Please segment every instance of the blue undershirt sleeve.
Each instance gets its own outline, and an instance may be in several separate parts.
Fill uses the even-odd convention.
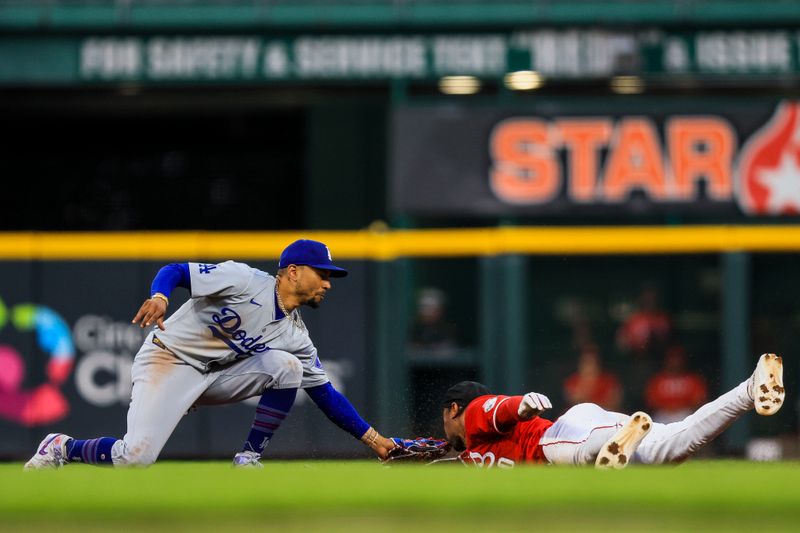
[[[185,288],[191,292],[191,280],[188,263],[172,263],[161,268],[155,277],[151,285],[151,296],[157,292],[169,298],[175,287],[181,287]]]
[[[328,382],[326,384],[305,389],[306,392],[322,412],[336,425],[349,433],[357,439],[360,439],[367,431],[371,426],[363,420],[346,397],[340,393]]]

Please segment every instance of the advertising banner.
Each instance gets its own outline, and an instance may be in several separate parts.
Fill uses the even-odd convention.
[[[800,104],[793,101],[770,101],[737,99],[695,100],[650,97],[631,99],[596,98],[591,100],[537,99],[524,108],[433,106],[398,107],[394,112],[391,154],[391,207],[402,214],[469,216],[542,215],[553,216],[607,214],[635,216],[654,214],[699,214],[714,219],[759,219],[800,215]]]
[[[131,394],[131,363],[149,330],[131,324],[131,319],[149,293],[150,282],[162,264],[146,262],[0,262],[0,310],[0,457],[27,459],[43,436],[56,430],[81,439],[107,436],[120,438],[125,434],[127,409]],[[338,281],[319,310],[305,309],[303,315],[329,377],[336,388],[346,394],[364,416],[368,416],[366,340],[366,263],[343,262],[350,271],[349,277]],[[202,407],[185,415],[164,449],[162,457],[231,457],[238,451],[248,434],[255,411],[255,400],[229,406]],[[267,454],[276,456],[361,455],[366,448],[328,421],[301,391],[291,413],[268,447]],[[174,313],[187,298],[187,291],[178,287],[171,299],[168,314]],[[274,273],[274,263],[252,265]]]
[[[587,79],[606,78],[620,74],[715,77],[722,76],[776,77],[797,76],[800,71],[800,39],[795,28],[710,28],[692,31],[677,31],[661,28],[562,28],[542,27],[490,32],[449,32],[445,31],[373,33],[199,34],[173,33],[146,34],[32,36],[9,34],[0,38],[0,83],[96,83],[119,82],[154,83],[242,83],[410,80],[429,80],[448,75],[471,75],[486,79],[500,79],[510,71],[533,70],[548,79]]]

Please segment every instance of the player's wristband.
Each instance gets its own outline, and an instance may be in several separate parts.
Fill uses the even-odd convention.
[[[159,292],[155,292],[151,297],[151,299],[156,299],[154,298],[162,299],[168,307],[169,303],[169,299],[163,294]]]
[[[361,438],[362,442],[368,446],[373,447],[379,435],[377,431],[374,428],[370,427],[367,431]]]

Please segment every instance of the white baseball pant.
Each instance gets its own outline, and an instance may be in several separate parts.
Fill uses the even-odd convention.
[[[112,458],[114,465],[149,465],[155,461],[180,420],[193,405],[207,405],[233,403],[261,394],[265,389],[299,388],[302,376],[302,367],[298,359],[290,353],[276,350],[268,351],[204,374],[183,362],[169,352],[154,345],[147,340],[135,357],[132,368],[132,396],[127,417],[127,432],[122,440],[117,440],[112,449]]]
[[[667,424],[655,423],[632,457],[632,462],[647,464],[678,463],[685,460],[711,441],[742,415],[754,408],[754,403],[748,392],[749,380],[705,405],[681,421]],[[576,465],[593,464],[601,448],[628,419],[629,415],[607,411],[594,404],[584,403],[571,408],[546,430],[540,441],[545,456],[550,463]]]

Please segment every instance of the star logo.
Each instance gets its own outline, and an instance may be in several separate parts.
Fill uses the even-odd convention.
[[[800,167],[797,160],[797,153],[784,152],[778,167],[772,169],[764,168],[757,172],[757,178],[769,191],[768,199],[766,205],[766,211],[772,214],[800,214]]]
[[[771,119],[748,140],[742,151],[737,169],[737,199],[743,211],[749,215],[800,215],[800,102],[784,102],[779,105]]]

